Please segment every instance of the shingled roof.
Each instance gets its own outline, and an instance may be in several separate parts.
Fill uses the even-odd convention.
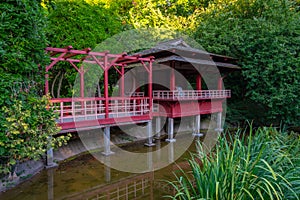
[[[217,66],[220,70],[225,71],[231,71],[241,69],[236,64],[237,59],[231,57],[210,53],[204,50],[194,48],[189,45],[181,38],[174,39],[159,43],[153,48],[147,49],[137,53],[138,54],[143,57],[151,56],[155,56],[155,62],[161,64],[166,64],[172,61],[176,62],[183,66],[194,65]]]

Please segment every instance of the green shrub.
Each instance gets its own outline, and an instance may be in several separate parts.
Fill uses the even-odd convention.
[[[59,128],[56,124],[55,120],[57,117],[52,110],[47,108],[49,104],[49,96],[44,96],[40,98],[26,92],[21,92],[18,96],[11,100],[11,106],[4,106],[1,110],[0,120],[2,125],[2,128],[0,132],[0,174],[5,174],[11,172],[12,168],[17,162],[21,162],[30,159],[34,159],[36,160],[40,158],[44,155],[48,147],[49,142],[54,146],[60,146],[68,140],[70,136],[51,137],[59,132]]]
[[[228,199],[233,200],[256,199],[299,199],[300,193],[300,165],[299,161],[300,153],[300,139],[299,135],[283,133],[273,128],[259,128],[253,135],[251,127],[249,136],[244,132],[238,131],[235,135],[228,138],[224,137],[220,137],[218,143],[213,151],[209,153],[205,153],[205,147],[199,144],[197,154],[193,155],[189,163],[191,168],[191,172],[183,172],[183,175],[177,177],[177,181],[171,183],[176,190],[176,195],[171,197],[173,199]]]

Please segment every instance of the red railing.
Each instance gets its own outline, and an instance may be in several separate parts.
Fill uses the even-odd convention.
[[[231,96],[231,91],[229,90],[175,90],[171,91],[163,90],[155,90],[157,91],[153,91],[153,99],[157,99],[174,100],[187,100],[206,99],[211,99],[226,98],[230,98]]]
[[[97,97],[95,98],[66,98],[52,99],[49,101],[53,104],[51,106],[55,113],[59,113],[59,117],[58,122],[60,123],[73,121],[92,120],[110,118],[122,117],[135,116],[139,116],[149,114],[150,109],[149,106],[149,97],[110,97],[108,100],[108,116],[106,116],[105,98],[101,97]]]

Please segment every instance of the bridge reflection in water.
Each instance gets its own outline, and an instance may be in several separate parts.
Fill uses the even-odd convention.
[[[83,191],[78,190],[74,193],[65,194],[61,196],[54,193],[57,186],[54,180],[54,176],[57,176],[58,172],[57,169],[53,168],[48,169],[47,173],[48,181],[48,200],[57,199],[65,199],[80,200],[84,199],[99,200],[118,200],[145,199],[157,199],[157,193],[155,197],[155,193],[158,191],[162,194],[174,194],[174,190],[167,182],[163,181],[159,174],[159,180],[157,180],[158,177],[155,178],[155,172],[152,171],[147,173],[139,174],[132,174],[126,177],[116,180],[112,180],[112,176],[115,171],[107,166],[104,166],[103,171],[103,178],[106,182],[105,184],[95,185],[90,188],[85,188],[81,190]],[[168,162],[173,164],[174,160],[174,147],[173,143],[168,145]],[[185,168],[186,164],[180,163],[169,167],[171,168],[166,170],[171,174],[179,168],[175,167],[179,165],[179,166]],[[149,157],[147,163],[149,170],[153,168],[153,164],[151,161],[151,157]],[[110,159],[110,157],[106,157],[106,159]],[[99,176],[99,173],[96,174]],[[164,175],[166,174],[162,173]]]

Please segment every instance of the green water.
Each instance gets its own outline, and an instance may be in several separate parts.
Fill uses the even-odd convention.
[[[133,174],[128,172],[124,172],[109,168],[97,160],[93,155],[89,154],[82,155],[72,160],[60,163],[58,167],[53,169],[44,170],[29,180],[10,190],[0,194],[0,200],[24,200],[71,199],[144,199],[167,199],[163,196],[173,193],[172,187],[162,180],[175,180],[174,173],[178,172],[178,165],[182,168],[189,168],[185,158],[189,156],[189,152],[195,152],[195,143],[192,143],[187,152],[173,163],[157,171],[140,174]],[[123,149],[133,152],[145,152],[149,151],[149,147],[146,147],[142,144],[134,144]],[[162,147],[168,143],[162,142]],[[151,147],[155,150],[156,147]]]

